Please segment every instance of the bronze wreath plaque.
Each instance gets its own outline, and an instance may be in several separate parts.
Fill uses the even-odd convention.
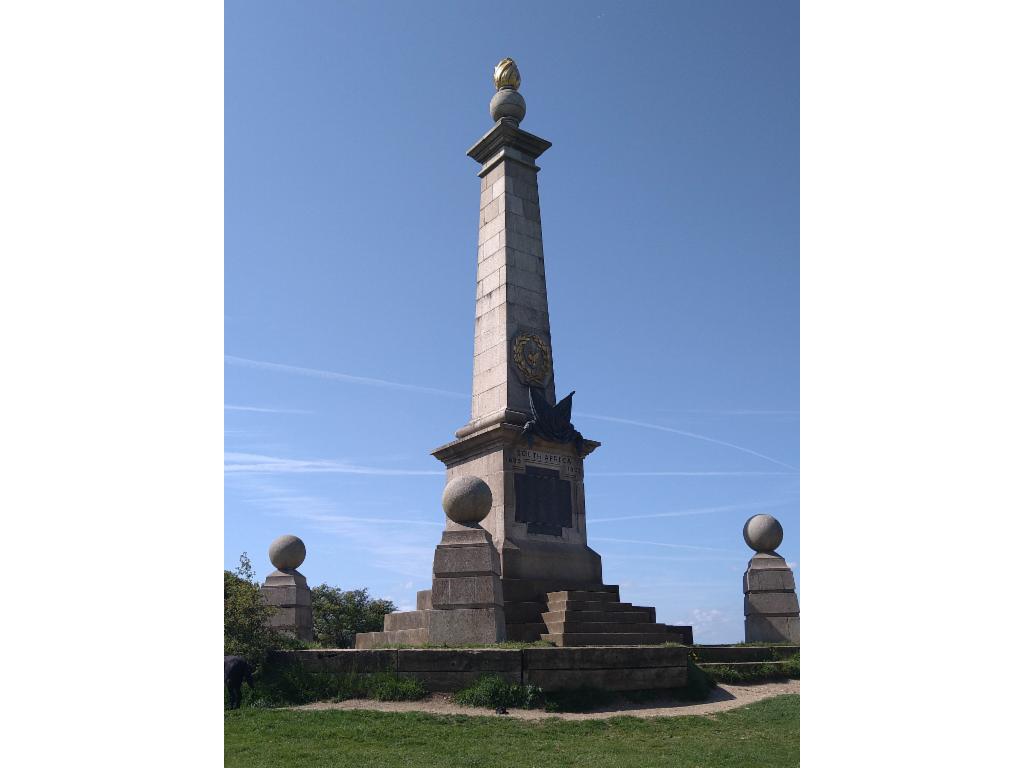
[[[552,372],[551,348],[539,335],[529,332],[521,332],[512,340],[512,357],[519,377],[523,384],[533,387],[545,387],[550,380]]]

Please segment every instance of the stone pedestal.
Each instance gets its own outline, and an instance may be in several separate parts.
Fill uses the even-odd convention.
[[[288,633],[303,641],[311,641],[313,637],[313,628],[310,591],[305,577],[295,569],[278,569],[268,575],[261,589],[261,593],[267,603],[275,607],[275,611],[269,621],[270,628]]]
[[[504,602],[500,574],[500,563],[490,535],[476,524],[445,531],[435,551],[429,617],[427,624],[429,642],[449,644],[496,643],[506,640]]]
[[[773,552],[758,552],[750,561],[743,578],[745,624],[745,642],[781,642],[799,645],[800,640],[799,625],[799,609],[792,570],[787,565],[784,558]]]

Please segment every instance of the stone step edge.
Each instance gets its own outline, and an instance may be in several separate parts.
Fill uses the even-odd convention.
[[[618,623],[634,623],[641,626],[652,623],[649,614],[645,611],[610,611],[606,612],[594,611],[548,611],[541,614],[541,618],[544,622],[553,621],[576,621],[581,622],[598,621]]]

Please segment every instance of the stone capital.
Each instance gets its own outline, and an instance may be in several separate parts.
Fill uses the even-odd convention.
[[[490,130],[467,151],[467,155],[481,164],[485,164],[501,151],[506,149],[509,159],[535,167],[532,162],[552,146],[551,142],[522,130],[510,122],[500,120]]]

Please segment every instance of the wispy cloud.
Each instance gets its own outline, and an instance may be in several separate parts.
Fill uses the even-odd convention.
[[[647,477],[668,476],[691,477],[715,477],[719,476],[728,477],[755,476],[796,476],[798,472],[748,471],[627,471],[625,472],[588,472],[586,477]]]
[[[326,473],[360,475],[393,476],[437,476],[445,474],[443,470],[412,469],[372,467],[357,465],[335,460],[301,460],[247,453],[226,452],[224,469],[226,473],[277,474],[316,473]]]
[[[359,384],[395,390],[411,391],[468,400],[469,396],[464,392],[456,392],[417,385],[337,372],[295,366],[264,361],[260,361],[225,355],[225,362],[231,365],[278,372],[315,378]]]
[[[230,405],[225,404],[223,410],[230,411],[254,412],[261,413],[286,414],[311,414],[314,412],[307,410],[273,408],[249,406]]]
[[[759,510],[781,506],[791,502],[779,501],[773,502],[756,502],[698,508],[662,513],[656,513],[615,517],[608,517],[588,518],[587,524],[626,521],[644,519],[667,518],[683,517],[739,511]]]
[[[692,415],[699,416],[756,416],[777,417],[781,416],[790,417],[798,417],[801,413],[797,410],[770,410],[748,409],[723,409],[711,410],[689,409],[656,409],[660,412]]]
[[[420,582],[429,577],[433,552],[443,526],[443,516],[439,509],[433,520],[414,517],[392,518],[363,513],[347,514],[340,510],[338,503],[328,498],[295,491],[290,488],[255,475],[242,475],[231,477],[231,487],[240,494],[245,504],[269,516],[295,520],[301,529],[311,530],[337,538],[346,551],[367,553],[372,566],[384,572]],[[324,577],[310,571],[306,576],[315,582]],[[321,538],[307,541],[307,547],[316,547]]]
[[[630,425],[684,436],[734,449],[757,457],[792,470],[797,468],[787,463],[748,448],[712,437],[670,427],[624,418],[587,413],[576,413],[580,417]]]

